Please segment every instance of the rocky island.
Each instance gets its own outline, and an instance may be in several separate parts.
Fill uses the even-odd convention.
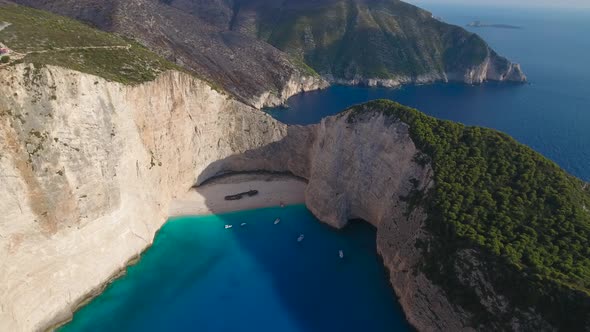
[[[291,76],[280,77],[274,91],[256,83],[250,92],[242,83],[231,88],[231,78],[216,80],[210,63],[200,69],[182,61],[197,50],[189,47],[183,55],[160,52],[177,63],[172,63],[131,39],[97,30],[67,18],[0,1],[0,20],[12,23],[0,32],[0,39],[24,58],[0,70],[0,265],[0,331],[32,331],[49,329],[69,319],[76,307],[95,294],[153,241],[154,235],[168,217],[173,199],[219,174],[249,171],[287,172],[307,180],[304,199],[309,210],[322,221],[340,229],[352,218],[361,218],[377,227],[376,247],[390,273],[391,282],[410,324],[419,330],[588,330],[590,326],[590,211],[590,187],[535,152],[497,131],[439,120],[390,101],[377,101],[354,107],[312,126],[287,126],[255,108],[269,103],[268,95],[279,100],[299,88],[283,90]],[[384,76],[377,76],[370,65],[324,68],[325,48],[271,46],[282,28],[247,23],[274,9],[264,1],[245,1],[228,12],[231,24],[221,35],[235,41],[248,34],[265,45],[255,51],[271,48],[294,72],[301,69],[303,59],[325,79],[360,83],[364,79],[389,80],[433,74],[436,80],[456,78],[472,83],[490,79],[523,81],[521,69],[493,52],[479,37],[432,19],[426,12],[398,1],[376,1],[379,11],[362,11],[367,2],[326,1],[328,10],[343,10],[351,16],[345,37],[354,36],[358,26],[386,29],[389,9],[412,22],[417,12],[422,26],[447,29],[449,33],[430,35],[436,48],[446,44],[442,57],[427,56],[421,71],[383,62]],[[40,4],[48,9],[91,21],[102,15],[95,23],[115,30],[132,28],[111,13],[138,13],[125,8],[140,2],[109,1],[98,10],[84,10],[91,2],[54,1]],[[146,2],[142,10],[170,6],[159,19],[192,2]],[[307,1],[288,6],[300,18]],[[151,46],[139,26],[131,35]],[[347,61],[353,65],[363,55],[351,54]],[[195,16],[200,10],[183,7],[183,12]],[[158,50],[176,49],[169,40]],[[206,26],[228,25],[221,19]],[[251,29],[266,26],[271,33]],[[442,53],[422,50],[424,56]],[[320,42],[314,37],[295,40]],[[323,80],[308,70],[309,78]],[[375,50],[374,59],[386,59]],[[298,24],[283,29],[300,29]]]

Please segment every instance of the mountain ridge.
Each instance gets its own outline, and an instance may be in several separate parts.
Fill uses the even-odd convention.
[[[429,12],[397,0],[323,0],[319,1],[227,0],[109,0],[103,3],[92,0],[73,1],[69,0],[16,0],[16,2],[86,21],[104,30],[117,33],[137,40],[159,54],[211,82],[215,82],[240,100],[258,108],[281,104],[294,93],[327,87],[327,83],[377,85],[392,87],[402,84],[458,81],[477,85],[489,80],[525,82],[526,77],[519,66],[498,55],[480,37],[461,28],[436,21]],[[310,5],[317,9],[310,12]]]
[[[239,12],[235,14],[235,29],[246,34],[255,35],[293,56],[302,58],[321,75],[339,83],[349,82],[354,85],[361,81],[367,84],[392,86],[410,82],[423,83],[437,81],[462,81],[468,83],[481,83],[487,80],[527,81],[520,68],[495,52],[480,37],[462,28],[435,20],[431,13],[412,5],[396,0],[338,0],[287,2],[279,3],[267,0],[238,0],[241,4]]]

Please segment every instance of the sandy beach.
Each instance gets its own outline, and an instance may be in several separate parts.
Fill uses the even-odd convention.
[[[254,173],[250,174],[237,174],[220,177],[212,180],[196,188],[192,189],[184,195],[172,201],[169,212],[170,217],[188,215],[205,215],[275,206],[282,204],[288,205],[304,203],[304,193],[306,182],[293,176],[263,173]],[[245,192],[250,190],[257,190],[258,194],[251,197],[246,195],[240,200],[231,201],[225,200],[225,196]]]

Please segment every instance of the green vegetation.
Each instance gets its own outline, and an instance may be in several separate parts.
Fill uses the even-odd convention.
[[[120,38],[114,35],[94,29],[80,22],[67,18],[27,7],[15,5],[0,5],[0,21],[8,22],[12,24],[0,32],[0,38],[7,46],[16,51],[22,53],[37,51],[49,50],[54,48],[71,47],[96,46],[124,46],[128,44]]]
[[[590,193],[586,183],[568,174],[551,161],[502,133],[491,129],[465,126],[454,122],[439,120],[391,101],[380,100],[354,107],[348,121],[354,121],[366,111],[379,111],[397,118],[410,125],[410,134],[417,147],[430,158],[435,174],[435,186],[425,201],[429,212],[428,229],[438,237],[435,249],[425,264],[425,270],[455,296],[455,300],[479,305],[479,299],[466,299],[465,289],[457,290],[458,284],[452,280],[454,262],[458,249],[477,248],[488,265],[495,267],[495,288],[504,291],[514,302],[526,307],[534,306],[558,326],[576,328],[590,322],[588,318],[590,291]],[[418,155],[415,160],[424,161],[425,155]]]
[[[6,63],[10,62],[10,57],[8,56],[2,56],[0,59],[0,63],[6,64]]]
[[[180,69],[176,66],[136,43],[118,36],[97,30],[80,22],[71,19],[46,12],[26,7],[14,5],[0,5],[0,20],[12,23],[0,32],[0,41],[17,53],[25,56],[17,62],[33,63],[37,66],[50,65],[60,66],[103,77],[110,80],[128,84],[134,84],[155,79],[159,73],[171,69]]]
[[[290,61],[304,73],[311,76],[316,76],[316,77],[320,76],[315,70],[307,65],[304,60],[301,59],[297,57],[291,57]]]
[[[109,80],[129,84],[134,84],[154,80],[160,72],[170,69],[181,70],[164,59],[158,57],[143,47],[133,42],[129,42],[135,45],[128,49],[86,49],[47,53],[30,53],[23,61],[35,64],[35,66],[52,65],[64,67],[74,70],[103,77]]]
[[[398,1],[381,0],[368,2],[361,1],[337,0],[335,1],[314,2],[313,6],[303,3],[296,5],[292,3],[278,11],[276,7],[258,7],[257,37],[262,39],[297,58],[304,59],[308,65],[321,74],[331,74],[338,78],[351,79],[359,77],[389,79],[401,77],[416,77],[420,75],[449,72],[463,72],[468,68],[481,64],[488,54],[489,48],[481,38],[458,27],[449,25],[433,19],[429,13],[411,5]]]

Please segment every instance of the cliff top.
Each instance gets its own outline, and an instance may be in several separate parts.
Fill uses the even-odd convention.
[[[382,112],[409,124],[412,138],[420,150],[424,152],[432,162],[436,175],[436,203],[434,207],[440,222],[452,227],[454,234],[484,247],[493,253],[504,257],[518,268],[540,277],[554,280],[590,294],[590,248],[584,244],[590,242],[590,190],[583,181],[568,174],[553,162],[501,132],[487,128],[468,126],[431,117],[411,108],[386,100],[379,100],[352,108],[348,121],[354,121],[368,110]]]
[[[453,281],[448,279],[453,273],[443,274],[451,268],[451,258],[459,249],[474,248],[484,253],[485,260],[498,271],[497,286],[513,296],[521,305],[533,305],[539,297],[555,294],[562,309],[548,308],[550,318],[559,320],[559,310],[580,310],[579,314],[585,316],[589,308],[590,279],[590,191],[586,183],[568,174],[553,162],[507,135],[492,129],[473,127],[434,118],[415,110],[390,101],[378,100],[349,109],[348,121],[362,121],[363,117],[376,110],[409,124],[411,137],[423,154],[415,156],[418,163],[430,162],[435,172],[435,186],[424,201],[429,211],[428,228],[439,237],[439,248],[431,248],[430,257],[424,265],[431,275],[464,301],[469,297],[453,288]]]
[[[0,43],[4,44],[12,50],[11,58],[13,64],[21,62],[32,63],[39,66],[46,65],[55,65],[99,76],[110,80],[128,84],[134,84],[155,79],[157,75],[166,70],[179,68],[161,57],[135,42],[110,33],[100,31],[82,23],[68,18],[42,11],[12,4],[0,4],[0,20],[11,24],[0,30]]]

